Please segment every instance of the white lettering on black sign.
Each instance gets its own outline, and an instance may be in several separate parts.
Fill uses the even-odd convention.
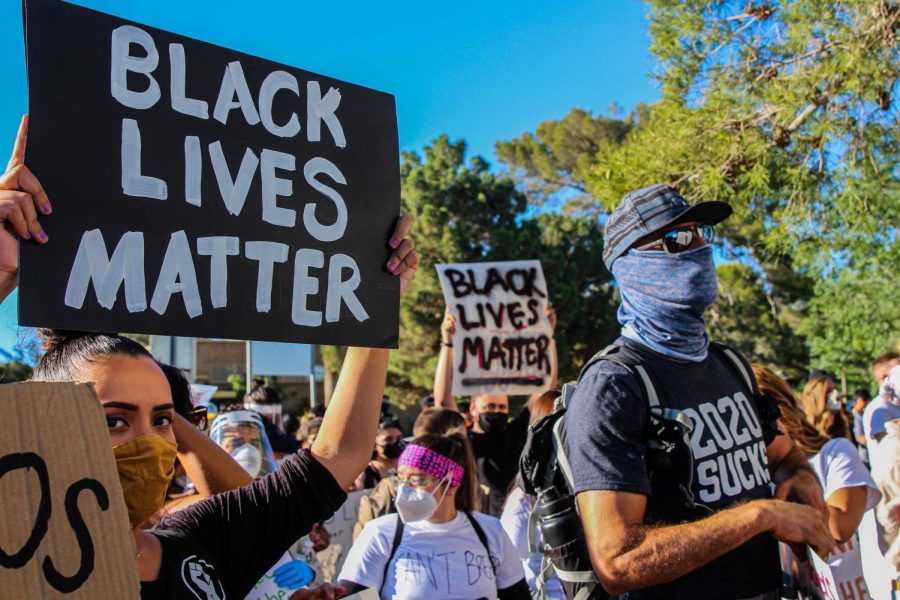
[[[399,282],[384,269],[390,251],[387,242],[399,210],[399,176],[395,110],[392,96],[52,0],[26,4],[31,123],[27,161],[54,200],[54,218],[47,222],[53,241],[45,247],[23,247],[22,323],[81,329],[384,346],[396,345]]]

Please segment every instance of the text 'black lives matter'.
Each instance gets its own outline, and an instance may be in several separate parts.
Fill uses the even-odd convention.
[[[477,395],[483,393],[529,394],[544,387],[552,368],[550,349],[553,334],[546,313],[548,298],[547,288],[540,262],[527,260],[487,263],[465,263],[441,265],[437,267],[447,307],[456,320],[456,333],[454,337],[454,377],[452,387],[454,395]]]
[[[51,242],[21,244],[20,324],[84,330],[387,347],[397,347],[399,283],[384,267],[391,252],[387,244],[399,211],[399,157],[394,97],[386,94],[55,0],[27,0],[24,8],[30,113],[26,163],[41,181],[53,205],[53,215],[42,220]]]

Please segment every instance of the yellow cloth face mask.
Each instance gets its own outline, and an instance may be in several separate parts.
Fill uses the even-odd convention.
[[[163,506],[167,489],[174,475],[175,460],[177,455],[177,444],[166,440],[157,435],[149,434],[134,439],[126,443],[113,447],[117,470],[132,527],[137,527]]]

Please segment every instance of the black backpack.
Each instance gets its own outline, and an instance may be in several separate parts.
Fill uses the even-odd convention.
[[[646,460],[652,489],[664,492],[649,496],[644,522],[653,523],[664,508],[667,519],[696,520],[708,514],[706,507],[696,504],[691,491],[694,469],[690,440],[693,424],[686,414],[667,405],[665,392],[640,351],[624,345],[611,345],[594,355],[583,367],[576,383],[563,385],[562,395],[556,400],[553,412],[532,424],[520,461],[518,484],[526,493],[538,497],[529,524],[529,544],[533,544],[535,529],[548,515],[537,514],[545,499],[569,496],[574,510],[574,481],[568,458],[565,413],[581,379],[594,364],[602,360],[612,361],[632,374],[640,387],[642,396],[647,405]],[[591,569],[582,532],[582,542],[565,544],[566,552],[560,552],[561,546],[544,543],[543,549],[531,548],[531,552],[543,552],[545,559],[537,582],[540,589],[547,574],[554,570],[563,585],[568,599],[588,600],[608,597]],[[710,343],[710,352],[718,353],[755,397],[764,422],[773,421],[778,418],[778,407],[772,402],[759,402],[758,388],[749,366],[738,353],[724,344]],[[562,556],[577,549],[582,546],[583,556]]]

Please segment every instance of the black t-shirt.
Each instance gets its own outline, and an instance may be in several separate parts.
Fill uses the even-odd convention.
[[[480,484],[487,488],[487,493],[482,496],[481,512],[497,517],[501,516],[511,483],[518,470],[518,460],[527,435],[528,411],[524,410],[509,423],[503,435],[489,435],[469,430],[469,437],[473,448]]]
[[[693,459],[693,480],[690,488],[698,510],[693,519],[746,501],[771,497],[766,447],[765,424],[761,422],[752,392],[720,355],[711,350],[706,360],[698,363],[681,363],[660,358],[630,340],[621,338],[616,342],[641,351],[645,364],[656,376],[665,393],[667,406],[684,411],[695,424],[690,442]],[[683,520],[674,507],[667,515],[666,493],[653,489],[646,461],[648,405],[635,378],[622,367],[610,361],[600,361],[588,370],[578,387],[566,415],[567,449],[572,468],[576,493],[592,490],[610,490],[648,495],[648,513],[644,522],[671,523]],[[765,533],[674,582],[624,594],[626,599],[673,598],[717,599],[745,598],[776,589],[781,581],[777,542]],[[656,514],[649,515],[650,504],[656,507]]]
[[[141,582],[141,596],[143,600],[156,599],[212,600],[242,599],[293,543],[309,532],[313,524],[328,518],[344,503],[346,495],[329,472],[305,450],[288,457],[277,472],[255,481],[249,486],[211,497],[165,519],[151,531],[162,543],[162,563],[158,580],[151,582]]]

